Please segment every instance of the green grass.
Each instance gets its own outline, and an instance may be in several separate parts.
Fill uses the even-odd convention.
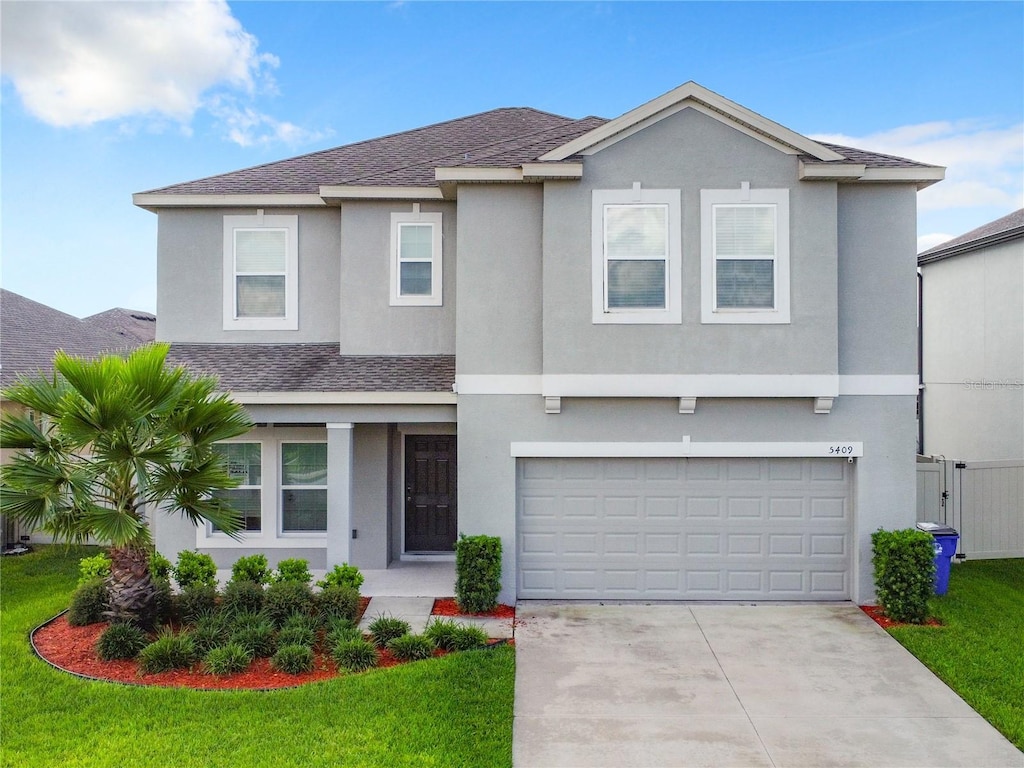
[[[77,559],[93,550],[50,547],[18,558],[4,558],[0,566],[0,762],[4,766],[57,766],[67,768],[144,765],[150,768],[202,765],[283,768],[290,766],[411,766],[510,766],[515,651],[509,647],[465,653],[276,692],[230,692],[148,688],[84,681],[51,668],[32,654],[27,637],[32,628],[65,608],[78,576]]]
[[[1024,750],[1024,559],[971,561],[953,565],[948,595],[934,598],[930,604],[931,613],[942,621],[943,627],[903,627],[891,629],[890,633],[951,687],[978,712],[1019,748]]]

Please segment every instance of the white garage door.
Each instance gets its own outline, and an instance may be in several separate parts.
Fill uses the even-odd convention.
[[[850,598],[852,465],[844,459],[766,459],[537,458],[519,460],[517,467],[518,598],[529,599],[709,599],[838,600]]]

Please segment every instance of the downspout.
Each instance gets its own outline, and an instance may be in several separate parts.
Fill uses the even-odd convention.
[[[924,455],[924,400],[925,396],[923,374],[923,273],[918,267],[917,275],[917,358],[919,381],[918,385],[917,406],[918,428],[918,443],[917,454]]]

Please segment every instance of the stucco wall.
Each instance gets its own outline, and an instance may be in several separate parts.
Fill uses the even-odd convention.
[[[1024,458],[1024,240],[1017,240],[924,265],[921,269],[923,284],[924,452],[958,460],[1000,460]]]

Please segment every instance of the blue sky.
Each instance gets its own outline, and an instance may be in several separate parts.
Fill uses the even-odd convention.
[[[920,193],[918,233],[925,248],[1024,206],[1024,8],[1021,2],[924,2],[466,3],[207,2],[61,3],[4,1],[0,7],[2,65],[0,175],[2,286],[80,317],[116,306],[155,310],[156,216],[133,206],[130,194],[503,106],[530,106],[573,117],[594,114],[612,118],[690,79],[802,134],[948,166],[947,180]]]

